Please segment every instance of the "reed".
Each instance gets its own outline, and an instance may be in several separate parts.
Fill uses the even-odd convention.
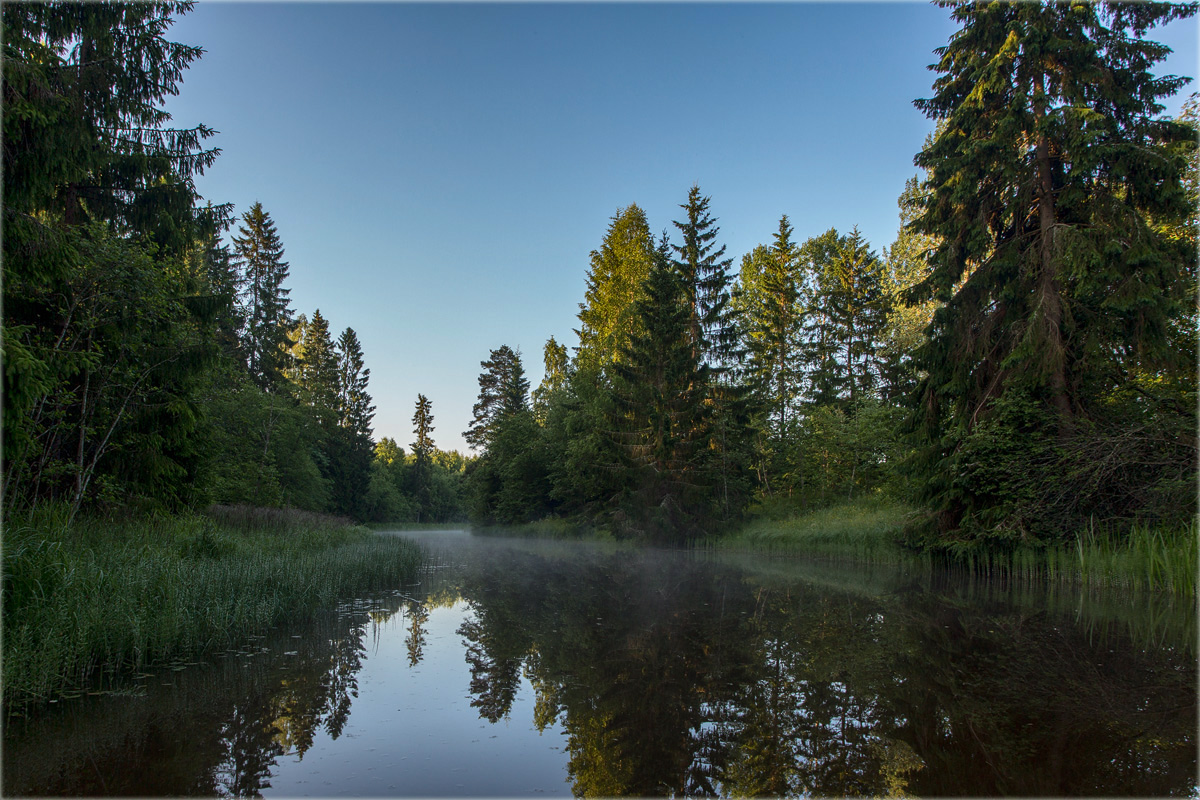
[[[905,506],[876,499],[809,512],[788,514],[779,506],[766,507],[732,535],[706,540],[701,546],[721,549],[800,554],[865,563],[917,564],[926,567],[937,564],[977,576],[1037,584],[1059,583],[1097,589],[1114,588],[1158,592],[1195,598],[1197,573],[1200,568],[1199,536],[1195,522],[1181,527],[1134,526],[1125,528],[1091,526],[1066,543],[1026,544],[1004,548],[977,542],[960,543],[935,552],[914,552],[899,545],[898,533],[912,510]]]
[[[211,516],[154,517],[132,521],[80,520],[68,525],[54,511],[6,524],[3,542],[3,698],[11,711],[67,692],[103,688],[138,668],[190,658],[232,647],[286,619],[307,616],[354,592],[390,587],[412,580],[423,558],[416,544],[394,537],[383,537],[333,518],[289,512],[217,509]]]

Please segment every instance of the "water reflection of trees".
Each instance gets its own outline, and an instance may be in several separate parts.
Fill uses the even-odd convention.
[[[364,638],[371,621],[365,607],[349,606],[321,617],[300,636],[284,631],[210,664],[176,672],[168,670],[146,681],[144,697],[112,696],[96,698],[28,723],[10,721],[6,727],[3,794],[8,795],[109,795],[136,796],[192,795],[254,797],[270,786],[271,769],[284,753],[303,757],[320,730],[336,739],[341,735],[357,693],[357,677],[365,650]],[[376,618],[396,612],[404,601],[396,597],[376,609]]]
[[[914,586],[874,596],[764,578],[696,560],[595,555],[584,561],[499,551],[461,582],[473,616],[460,628],[472,673],[470,690],[481,717],[494,721],[508,716],[523,672],[536,690],[534,721],[540,728],[559,720],[567,734],[571,776],[577,795],[925,795],[1187,794],[1195,786],[1195,656],[1185,647],[1144,650],[1116,631],[1098,640],[1063,618],[1003,602],[954,597]]]

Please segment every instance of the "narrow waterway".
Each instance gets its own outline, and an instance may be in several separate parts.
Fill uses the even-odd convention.
[[[12,795],[422,796],[661,795],[1078,795],[1197,796],[1196,614],[1194,604],[1168,598],[987,582],[963,575],[822,564],[795,558],[654,551],[608,545],[521,540],[446,531],[412,533],[431,553],[420,583],[348,602],[311,623],[287,628],[201,663],[168,665],[143,674],[117,692],[61,701],[33,719],[5,720],[2,793]]]

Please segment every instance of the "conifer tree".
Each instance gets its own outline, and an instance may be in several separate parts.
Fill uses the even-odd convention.
[[[503,417],[528,408],[527,394],[529,383],[525,376],[519,353],[514,351],[505,344],[498,349],[490,351],[490,358],[480,363],[484,369],[478,380],[480,388],[478,400],[474,406],[472,424],[463,435],[469,445],[476,451],[486,451],[494,439]]]
[[[337,355],[331,338],[327,321],[317,308],[310,322],[301,315],[299,325],[290,334],[296,343],[290,351],[292,366],[287,370],[287,374],[295,385],[298,398],[302,403],[320,411],[320,418],[333,419],[337,410],[338,386],[338,370]]]
[[[430,507],[431,493],[430,489],[432,457],[435,449],[431,436],[434,426],[430,400],[422,394],[419,394],[416,402],[414,415],[412,419],[416,438],[411,444],[414,460],[413,476],[415,493],[421,510],[426,512]]]
[[[664,258],[651,272],[645,286],[645,294],[634,304],[637,326],[613,366],[618,438],[630,468],[636,510],[651,511],[660,517],[654,522],[665,531],[694,531],[711,507],[711,496],[706,500],[704,482],[709,440],[708,422],[704,402],[708,367],[698,361],[693,343],[693,309],[688,300],[687,288],[676,270]]]
[[[950,530],[997,503],[998,494],[960,474],[965,439],[1004,405],[1025,397],[1023,440],[1031,443],[1044,436],[1063,445],[1077,432],[1077,421],[1100,413],[1099,402],[1117,386],[1194,363],[1193,353],[1179,353],[1171,344],[1170,319],[1181,311],[1194,250],[1160,233],[1159,225],[1186,217],[1189,211],[1182,178],[1195,135],[1184,126],[1162,117],[1160,99],[1177,91],[1185,79],[1154,76],[1150,70],[1170,52],[1144,35],[1157,24],[1195,14],[1195,3],[1029,3],[953,4],[952,17],[963,26],[939,53],[933,98],[916,101],[919,108],[945,126],[914,161],[928,171],[922,212],[911,229],[938,238],[930,276],[913,291],[913,299],[940,302],[917,367],[928,372],[919,389],[920,427],[927,445],[921,464],[940,530]]]
[[[916,389],[917,373],[913,358],[926,339],[925,332],[931,320],[936,303],[931,300],[909,303],[907,299],[912,288],[929,276],[928,254],[938,244],[935,237],[913,231],[910,225],[918,216],[921,190],[917,177],[913,176],[907,182],[898,200],[901,227],[894,242],[886,251],[886,290],[889,310],[882,346],[882,374],[884,399],[896,401],[909,396]]]
[[[600,249],[592,252],[585,299],[578,316],[580,320],[578,358],[593,366],[605,366],[617,358],[632,330],[632,306],[642,295],[645,280],[656,260],[655,243],[647,223],[644,211],[634,203],[614,215]]]
[[[748,381],[770,412],[778,430],[787,429],[800,389],[799,337],[803,318],[799,279],[800,252],[791,238],[793,230],[787,216],[782,215],[772,246],[760,246],[744,257],[737,290],[739,310],[744,317],[741,327],[748,362],[746,369]]]
[[[548,411],[554,397],[564,390],[567,384],[569,365],[569,357],[566,346],[558,344],[553,336],[544,345],[544,373],[542,381],[532,394],[532,402],[536,417],[541,424],[545,424]]]
[[[293,343],[287,335],[294,321],[287,296],[291,291],[283,286],[289,272],[289,264],[283,260],[283,248],[273,221],[257,201],[245,214],[237,236],[232,238],[236,263],[244,278],[242,308],[246,322],[243,338],[250,375],[264,391],[277,392],[283,387],[284,371],[290,367],[288,350]]]
[[[821,276],[821,302],[829,326],[828,340],[838,351],[837,359],[833,362],[837,373],[832,382],[839,387],[839,396],[852,407],[860,400],[873,396],[878,383],[879,367],[877,355],[888,308],[883,282],[883,263],[869,248],[856,226],[849,235],[836,237],[836,247]]]
[[[3,321],[0,336],[4,347],[3,486],[5,507],[42,498],[68,499],[74,512],[97,484],[111,497],[126,489],[153,500],[178,501],[194,476],[204,430],[198,419],[195,394],[215,351],[195,334],[208,325],[212,303],[184,297],[198,293],[181,264],[195,245],[216,233],[225,208],[197,208],[193,176],[211,164],[219,151],[202,147],[210,128],[171,129],[162,102],[177,91],[184,71],[202,50],[164,38],[174,16],[190,9],[191,3],[54,3],[3,5]]]
[[[698,185],[693,185],[689,191],[687,202],[679,207],[686,212],[686,220],[674,223],[682,235],[682,244],[670,246],[675,256],[671,263],[682,279],[686,303],[690,309],[691,336],[697,359],[707,364],[718,373],[723,372],[727,363],[733,359],[737,343],[737,333],[729,306],[731,278],[728,271],[733,259],[722,258],[726,248],[715,243],[720,230],[709,211],[710,197],[702,196]]]
[[[337,396],[336,405],[339,415],[339,425],[369,444],[375,407],[367,390],[371,369],[365,368],[362,349],[355,331],[347,327],[337,341]]]

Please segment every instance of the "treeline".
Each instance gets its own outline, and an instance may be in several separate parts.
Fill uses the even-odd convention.
[[[365,519],[460,517],[463,458],[423,451],[410,471],[394,442],[377,458],[371,427],[374,410],[367,388],[369,374],[355,330],[347,326],[335,340],[320,310],[297,316],[289,304],[284,249],[270,215],[257,202],[235,223],[232,207],[203,203],[193,181],[220,153],[205,146],[211,128],[173,129],[161,102],[177,91],[183,72],[203,51],[164,38],[173,17],[191,9],[191,2],[7,4],[4,8],[4,308],[3,508],[5,515],[54,503],[73,517],[82,509],[178,509],[216,502],[295,507]]]
[[[711,532],[738,518],[752,501],[804,507],[881,492],[903,497],[926,511],[906,532],[912,546],[941,548],[1060,541],[1086,528],[1124,532],[1133,524],[1185,525],[1196,513],[1197,170],[1195,97],[1178,120],[1163,118],[1161,102],[1187,80],[1149,73],[1170,51],[1144,36],[1154,26],[1195,14],[1195,5],[1101,3],[1084,6],[994,3],[953,5],[961,30],[940,52],[933,97],[916,103],[938,126],[914,161],[922,171],[899,198],[903,228],[892,246],[877,254],[857,231],[830,230],[798,242],[785,215],[772,239],[745,255],[735,278],[706,198],[693,186],[674,231],[656,238],[638,205],[618,210],[590,264],[576,347],[546,342],[544,382],[530,395],[519,354],[502,345],[485,362],[469,441],[482,455],[469,471],[474,519],[503,524],[554,516],[589,522],[635,538],[680,539]]]

